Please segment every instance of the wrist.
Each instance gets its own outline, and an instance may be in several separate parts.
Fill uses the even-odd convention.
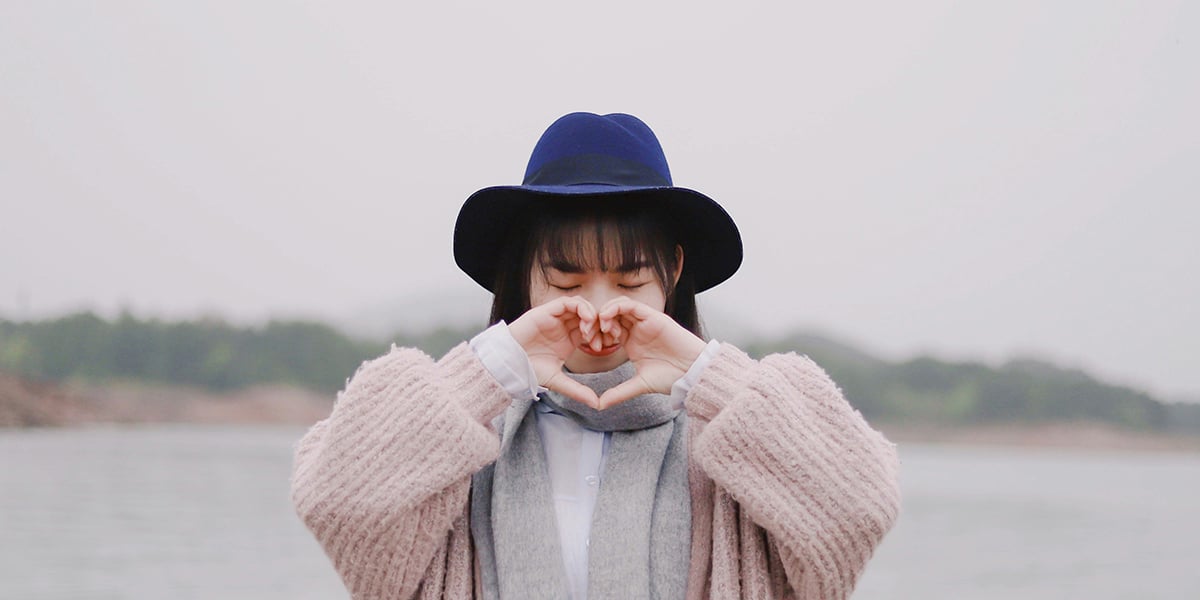
[[[527,353],[512,335],[511,328],[502,320],[470,339],[469,345],[486,369],[505,389],[513,399],[525,399],[534,397],[544,390],[537,383],[537,377]]]
[[[529,344],[537,332],[535,327],[531,326],[525,314],[512,322],[507,324],[507,329],[511,337],[524,351],[528,351]]]
[[[689,332],[678,353],[679,361],[676,366],[680,368],[682,372],[687,372],[706,349],[707,343],[697,336]]]

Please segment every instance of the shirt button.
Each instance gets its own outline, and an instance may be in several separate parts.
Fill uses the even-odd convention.
[[[590,548],[590,537],[585,539],[585,546],[589,548]]]
[[[589,475],[585,477],[585,482],[590,486],[596,486],[598,483],[598,477],[594,475]]]

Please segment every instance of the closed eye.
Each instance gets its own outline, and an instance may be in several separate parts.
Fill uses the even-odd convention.
[[[623,289],[630,290],[636,290],[646,285],[649,282],[642,282],[644,283],[632,284],[620,284],[619,287]]]
[[[578,289],[582,286],[577,285],[571,286],[565,286],[551,285],[551,287],[557,290],[565,292],[573,291]]]

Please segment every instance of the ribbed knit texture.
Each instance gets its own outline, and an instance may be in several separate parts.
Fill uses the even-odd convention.
[[[796,598],[820,600],[848,598],[874,549],[897,517],[899,506],[896,448],[866,424],[824,372],[806,356],[773,355],[756,362],[731,345],[723,345],[687,398],[692,514],[692,557],[688,580],[688,598]],[[297,446],[292,497],[300,516],[324,548],[354,599],[473,598],[477,587],[467,512],[470,475],[496,459],[499,439],[489,424],[509,403],[509,397],[464,343],[436,363],[419,351],[400,348],[362,366],[340,396],[330,417],[314,426]]]

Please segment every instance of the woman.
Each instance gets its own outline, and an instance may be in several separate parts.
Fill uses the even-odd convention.
[[[354,598],[848,598],[868,559],[899,513],[896,450],[846,403],[836,385],[809,359],[791,354],[753,360],[732,345],[702,341],[694,295],[729,278],[742,262],[738,229],[720,206],[700,193],[673,186],[661,148],[648,126],[630,115],[573,113],[554,122],[536,145],[522,185],[482,189],[465,202],[455,228],[454,253],[460,268],[495,295],[490,328],[436,362],[415,349],[398,349],[361,367],[340,395],[330,417],[314,426],[298,444],[292,496],[301,517],[325,549]]]

